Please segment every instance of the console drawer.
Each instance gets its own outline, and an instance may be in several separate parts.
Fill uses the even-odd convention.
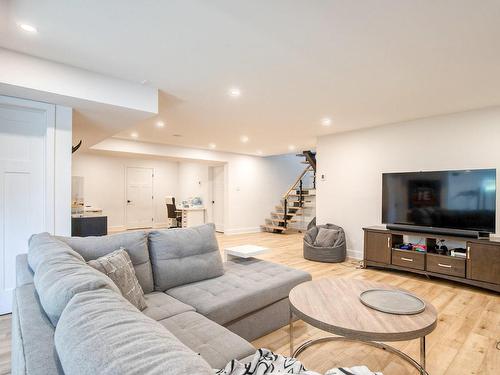
[[[416,269],[423,270],[425,269],[425,253],[421,253],[416,251],[406,250],[402,250],[392,249],[392,264],[398,266]]]
[[[465,263],[465,259],[428,253],[427,258],[426,270],[432,272],[454,276],[461,277],[465,277],[466,273]]]

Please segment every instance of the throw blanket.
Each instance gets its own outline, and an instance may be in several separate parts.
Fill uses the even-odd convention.
[[[321,375],[315,372],[306,370],[299,360],[293,358],[287,357],[274,353],[267,349],[258,349],[250,363],[243,364],[236,360],[232,360],[222,369],[216,370],[215,375],[266,375],[283,374],[306,375]],[[374,373],[364,366],[359,366],[351,368],[337,368],[329,370],[325,375],[382,375],[382,373]]]

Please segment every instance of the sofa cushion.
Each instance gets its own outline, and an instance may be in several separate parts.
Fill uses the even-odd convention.
[[[154,277],[155,290],[162,291],[178,286],[223,275],[224,269],[215,234],[215,227],[212,223],[196,227],[180,229],[157,230],[149,233],[149,247]]]
[[[124,248],[130,256],[138,280],[145,293],[149,293],[153,291],[153,278],[147,243],[147,233],[143,231],[137,231],[133,232],[129,232],[97,237],[58,237],[76,251],[81,254],[86,261],[94,260],[112,252],[120,248]]]
[[[98,374],[108,375],[122,374],[174,375],[183,374],[214,375],[211,367],[199,356],[183,344],[163,326],[140,312],[120,295],[107,290],[98,290],[79,294],[72,299],[63,313],[55,332],[55,344],[63,370],[67,374],[93,375]]]
[[[39,265],[45,261],[49,260],[53,260],[58,257],[68,258],[69,257],[83,261],[83,257],[66,244],[48,233],[42,233],[38,234],[32,235],[29,241],[28,262],[31,269],[35,272],[37,271]]]
[[[20,254],[16,256],[16,285],[17,287],[28,284],[32,284],[33,280],[34,274],[30,267],[29,268],[27,254],[24,254]]]
[[[144,296],[147,304],[147,308],[142,311],[144,314],[157,321],[168,318],[174,315],[189,311],[196,311],[193,307],[186,304],[162,292],[153,292]]]
[[[194,307],[200,313],[220,324],[225,324],[280,300],[288,297],[290,290],[295,286],[303,282],[311,280],[310,273],[290,268],[286,266],[252,258],[247,259],[238,259],[226,263],[224,275],[219,277],[169,289],[166,293],[177,299]]]
[[[124,249],[119,249],[102,257],[89,261],[88,264],[110,278],[117,286],[124,297],[137,308],[140,310],[144,310],[147,306],[146,302],[144,298],[144,293],[138,281],[133,267],[130,258]]]
[[[39,303],[37,294],[33,284],[26,284],[28,285],[18,286],[15,290],[12,317],[12,357],[11,370],[12,374],[51,375],[63,374],[56,351],[54,343],[54,327],[47,317]]]
[[[81,292],[105,288],[120,294],[120,291],[110,278],[88,265],[82,260],[77,259],[70,257],[58,257],[42,262],[38,267],[34,276],[34,283],[43,309],[54,326],[56,326],[61,314],[72,297]]]
[[[201,315],[195,312],[186,312],[163,320],[159,322],[177,337],[183,343],[197,353],[198,353],[210,364],[212,368],[223,368],[227,363],[233,359],[241,359],[255,353],[255,349],[250,343],[223,327]]]

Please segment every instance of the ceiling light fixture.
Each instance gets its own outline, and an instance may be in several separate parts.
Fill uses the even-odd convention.
[[[321,125],[325,127],[327,127],[331,126],[332,122],[331,118],[327,117],[326,117],[322,119],[321,120]]]
[[[139,134],[137,132],[133,132],[129,134],[131,135],[130,136],[133,138],[138,138]]]
[[[214,143],[209,143],[209,148],[211,149],[215,149],[216,148],[216,144]]]
[[[228,95],[235,98],[241,96],[241,90],[239,88],[235,87],[228,89]]]
[[[37,33],[37,29],[33,26],[28,24],[22,23],[20,23],[19,26],[21,29],[27,32],[32,33]]]
[[[247,143],[249,140],[248,136],[243,135],[243,136],[240,137],[240,141],[243,143]]]
[[[294,145],[289,145],[288,148],[290,151],[294,151],[296,148],[296,146]]]
[[[165,125],[164,121],[158,120],[160,121],[157,121],[155,125],[156,125],[157,128],[164,128],[165,126]]]

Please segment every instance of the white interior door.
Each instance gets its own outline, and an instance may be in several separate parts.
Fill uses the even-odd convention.
[[[46,171],[54,166],[49,164],[54,159],[48,156],[53,150],[53,136],[55,107],[53,105],[0,96],[0,314],[11,312],[12,291],[15,287],[15,259],[17,255],[28,251],[28,239],[31,234],[54,229],[50,222],[50,206],[53,202],[53,191],[47,187],[53,186],[53,181],[48,181],[51,174]]]
[[[153,224],[153,169],[149,168],[127,167],[126,174],[126,223],[127,229],[146,228],[151,228]]]
[[[216,227],[216,231],[220,232],[224,232],[224,193],[225,187],[224,170],[224,166],[218,166],[212,168],[212,213],[213,221]]]

